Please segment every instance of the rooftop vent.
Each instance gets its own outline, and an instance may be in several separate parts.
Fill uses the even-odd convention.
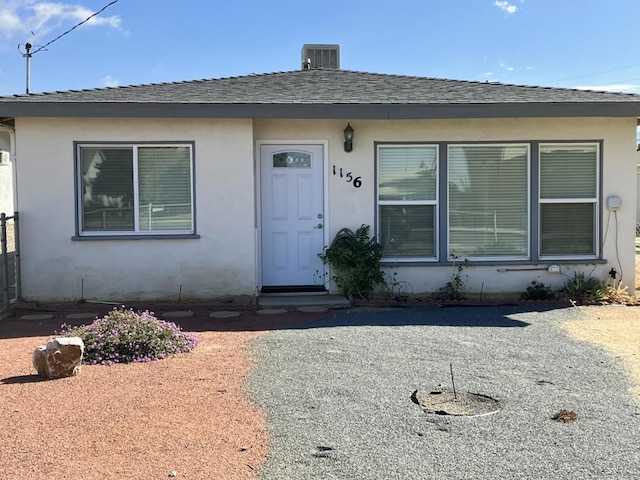
[[[302,66],[303,70],[320,68],[333,69],[340,69],[340,44],[304,44],[302,50]]]

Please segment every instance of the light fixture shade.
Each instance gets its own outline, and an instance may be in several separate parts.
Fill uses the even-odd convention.
[[[350,125],[350,123],[348,123],[343,132],[344,132],[344,137],[345,141],[344,144],[344,148],[345,152],[351,152],[353,147],[354,130]]]

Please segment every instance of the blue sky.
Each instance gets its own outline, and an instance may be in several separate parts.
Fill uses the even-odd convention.
[[[100,14],[32,56],[30,92],[51,91],[223,77],[299,69],[303,43],[340,43],[342,68],[350,70],[505,83],[593,89],[640,93],[640,56],[638,52],[640,5],[639,0],[416,0],[394,1],[366,0],[306,2],[285,0],[255,1],[182,0],[178,2],[154,0],[117,0]],[[0,96],[25,92],[26,82],[25,44],[29,42],[40,48],[114,0],[72,0],[66,1],[0,0]]]

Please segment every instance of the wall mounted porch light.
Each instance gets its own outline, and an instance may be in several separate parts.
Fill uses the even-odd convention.
[[[344,151],[347,152],[351,152],[353,148],[354,129],[351,127],[349,123],[348,124],[344,129],[344,140],[345,138],[344,147]]]

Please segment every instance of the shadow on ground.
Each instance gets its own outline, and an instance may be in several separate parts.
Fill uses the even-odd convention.
[[[0,384],[18,384],[35,383],[49,381],[49,379],[40,376],[35,374],[30,375],[22,375],[4,378],[0,380]]]
[[[409,326],[438,326],[472,328],[524,328],[529,324],[511,317],[517,314],[531,312],[543,312],[568,307],[555,305],[490,306],[432,306],[401,308],[377,308],[361,307],[345,310],[332,310],[322,313],[307,313],[294,310],[272,315],[260,315],[254,310],[239,311],[240,316],[231,318],[221,319],[209,317],[212,310],[201,310],[182,305],[179,310],[191,310],[194,316],[169,319],[186,331],[196,332],[213,331],[220,332],[265,331],[288,329],[307,329],[358,326],[385,326],[390,327]],[[57,311],[47,310],[55,318],[44,320],[21,320],[21,316],[35,312],[15,310],[12,316],[0,321],[0,339],[45,336],[55,336],[63,324],[74,326],[91,323],[92,319],[78,320],[69,320],[66,316],[70,311],[61,307]],[[151,309],[158,318],[163,318],[162,313],[168,309]],[[75,308],[70,312],[77,313],[79,309]],[[102,316],[105,312],[100,312],[97,316]]]

